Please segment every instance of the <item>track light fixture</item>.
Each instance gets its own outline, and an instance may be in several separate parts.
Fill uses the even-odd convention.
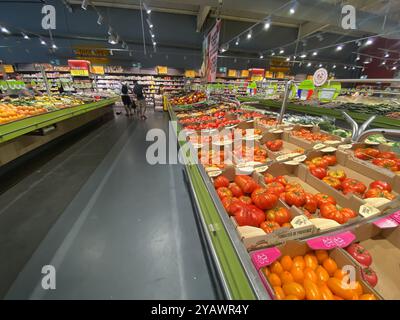
[[[239,37],[238,39],[237,37],[235,44],[237,47],[239,45],[240,41]]]
[[[26,33],[22,32],[21,33],[24,39],[29,40],[30,38]]]
[[[143,2],[143,6],[147,14],[150,14],[151,13],[151,9],[147,6],[145,2]]]
[[[101,14],[99,14],[98,17],[97,23],[98,25],[102,25],[103,21],[103,18]]]
[[[81,6],[81,7],[83,10],[87,10],[88,2],[88,0],[83,0]]]
[[[9,34],[11,33],[6,27],[2,26],[0,26],[0,29],[2,33]]]
[[[151,21],[147,18],[146,20],[149,27],[149,28],[153,28],[153,25]]]
[[[250,30],[247,35],[247,39],[251,39],[252,37],[252,31]]]

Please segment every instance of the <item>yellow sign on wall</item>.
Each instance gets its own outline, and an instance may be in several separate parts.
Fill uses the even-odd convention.
[[[228,72],[228,77],[237,77],[237,70],[229,69]]]
[[[196,74],[197,73],[193,70],[186,70],[185,73],[185,77],[190,78],[195,78]]]
[[[168,68],[165,66],[157,66],[157,70],[158,74],[160,74],[164,75],[168,73]]]
[[[285,74],[282,72],[277,72],[276,77],[277,79],[281,79],[285,78]]]
[[[265,74],[265,78],[273,78],[273,72],[270,71],[266,71]]]
[[[70,72],[71,75],[74,76],[89,76],[89,71],[84,69],[71,69]]]
[[[13,65],[3,65],[4,71],[6,73],[14,73],[14,69]]]
[[[92,66],[91,68],[91,72],[95,74],[105,75],[104,74],[104,67],[102,66]]]
[[[241,77],[246,77],[246,79],[249,75],[249,71],[247,70],[242,70],[241,73]]]

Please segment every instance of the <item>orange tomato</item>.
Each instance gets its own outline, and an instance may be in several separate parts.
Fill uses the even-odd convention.
[[[292,267],[291,271],[290,271],[293,277],[294,281],[300,284],[302,284],[304,280],[304,273],[302,268],[294,266],[295,267]]]
[[[307,267],[303,270],[304,274],[304,281],[307,280],[309,280],[317,284],[318,278],[314,270],[308,267]]]
[[[364,294],[360,296],[359,299],[360,300],[377,300],[375,296],[372,294]]]
[[[291,283],[289,282],[294,282],[294,279],[291,273],[290,272],[285,270],[286,271],[284,271],[279,275],[281,280],[282,284]]]
[[[285,297],[284,291],[283,291],[282,287],[278,286],[274,286],[273,288],[275,293],[276,298],[279,300],[283,300]]]
[[[302,269],[306,268],[305,267],[305,262],[303,257],[301,256],[296,256],[295,258],[294,256],[293,262],[293,266],[300,267]]]
[[[316,283],[308,279],[305,279],[304,282],[304,286],[306,298],[308,300],[321,300],[322,298],[321,293]]]
[[[281,281],[279,277],[276,273],[270,273],[270,276],[269,274],[268,279],[272,286],[280,286],[282,285]]]
[[[338,279],[341,280],[346,276],[347,276],[347,273],[345,272],[341,269],[338,269],[334,272],[333,277]]]
[[[346,300],[352,300],[355,294],[354,290],[350,289],[351,288],[346,288],[342,285],[342,281],[338,279],[334,278],[331,278],[327,281],[327,285],[334,295],[336,295]]]
[[[336,270],[337,270],[337,265],[336,263],[333,259],[329,258],[328,258],[323,261],[323,266],[326,270],[330,276],[333,276]]]
[[[285,294],[287,296],[293,295],[297,297],[298,299],[303,300],[305,297],[305,291],[302,285],[299,284],[295,282],[291,282],[293,283],[284,284],[282,287]]]
[[[316,250],[315,253],[315,255],[319,263],[322,264],[322,263],[325,259],[329,258],[329,256],[326,250]]]
[[[270,271],[273,273],[275,273],[279,275],[279,274],[283,272],[283,268],[280,262],[278,261],[276,261],[272,263],[270,267]]]
[[[319,284],[319,288],[321,295],[322,300],[334,300],[334,298],[333,294],[326,284],[324,283],[320,285]]]
[[[293,265],[293,261],[291,257],[287,255],[286,255],[281,258],[280,262],[282,266],[285,271],[290,271]]]
[[[329,278],[329,274],[328,273],[322,266],[318,266],[315,271],[315,272],[317,276],[317,280],[322,282],[326,282]]]
[[[314,270],[316,269],[318,265],[318,261],[315,255],[311,254],[306,254],[304,257],[305,266]]]
[[[299,298],[297,296],[293,295],[287,295],[285,298],[285,300],[299,300]]]

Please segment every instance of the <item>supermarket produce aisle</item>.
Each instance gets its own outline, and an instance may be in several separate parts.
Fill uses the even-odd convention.
[[[168,129],[168,116],[163,113],[150,113],[147,121],[128,120],[121,116],[111,122],[128,122],[122,134],[59,217],[9,290],[6,298],[13,299],[214,299],[215,295],[202,250],[189,197],[183,181],[182,166],[174,165],[149,165],[146,160],[146,149],[152,143],[145,141],[147,131],[152,128]],[[42,289],[42,269],[43,265],[53,265],[56,271],[56,290],[46,290]],[[45,206],[52,194],[41,200]]]

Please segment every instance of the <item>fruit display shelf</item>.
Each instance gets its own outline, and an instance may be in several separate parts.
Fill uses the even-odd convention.
[[[303,113],[311,115],[324,116],[329,116],[338,119],[345,120],[341,112],[337,110],[320,107],[307,106],[303,106],[293,103],[288,103],[287,108],[288,111]],[[373,127],[385,128],[400,129],[400,120],[395,119],[382,116],[377,116],[371,125]],[[276,110],[280,109],[282,104],[280,101],[272,100],[259,99],[251,97],[239,97],[238,99],[242,102],[259,102],[256,104],[260,107],[265,107]],[[348,114],[355,120],[359,122],[364,122],[371,116],[370,114],[358,113],[349,111]]]
[[[361,273],[365,266],[359,266],[348,258],[344,250],[359,237],[360,229],[375,227],[374,223],[391,223],[391,216],[399,217],[397,195],[399,190],[398,178],[389,172],[382,172],[366,164],[362,166],[344,151],[330,147],[326,157],[337,165],[333,169],[343,169],[352,178],[358,179],[373,188],[385,180],[386,175],[392,177],[390,183],[397,198],[376,207],[376,212],[366,205],[369,197],[356,198],[340,194],[328,184],[307,172],[307,166],[301,163],[308,158],[313,159],[320,154],[314,150],[315,143],[310,142],[304,145],[304,155],[293,159],[305,157],[296,163],[271,157],[271,152],[267,152],[269,159],[254,171],[241,166],[233,157],[233,164],[226,164],[220,168],[219,172],[209,171],[210,167],[197,164],[192,157],[185,166],[186,180],[208,254],[214,260],[214,271],[217,275],[225,296],[232,299],[276,299],[291,298],[301,291],[297,299],[322,299],[319,293],[314,296],[310,293],[316,285],[296,283],[288,287],[277,275],[279,264],[298,256],[306,257],[322,253],[329,259],[326,263],[321,260],[318,269],[325,272],[327,284],[324,288],[325,300],[353,298],[353,292],[342,291],[333,273],[345,265],[354,265],[357,271],[357,299],[385,299],[391,293],[386,284],[394,280],[397,276],[394,272],[380,276],[385,282],[377,291]],[[242,112],[238,109],[221,104],[218,108],[211,107],[210,112],[201,108],[183,111],[169,108],[170,120],[179,120],[176,129],[178,133],[188,124],[187,120],[209,121],[210,116],[200,116],[207,114],[220,118],[241,119],[236,128],[243,130],[255,128],[255,133],[262,137],[258,148],[264,149],[265,138],[271,136],[266,142],[278,138],[289,151],[303,139],[296,136],[295,132],[307,130],[298,125],[285,124],[277,129],[276,122],[268,122],[261,111]],[[283,178],[289,187],[296,187],[295,191],[288,189],[283,192],[286,197],[276,197],[275,201],[277,205],[264,213],[265,209],[270,209],[271,194],[268,201],[261,194],[269,194],[268,188],[274,188],[269,193],[282,192],[277,189]],[[301,192],[311,197],[305,212],[301,204],[290,203],[295,193]],[[345,143],[339,138],[317,131],[315,124],[309,133],[314,137],[326,135],[330,143],[337,138],[339,144]],[[347,221],[325,218],[327,207],[339,218],[338,214],[349,215]],[[340,239],[340,246],[327,247],[323,250],[312,251],[322,242],[329,244]],[[380,258],[386,253],[377,249],[374,253],[380,263],[375,266],[378,272],[383,266]],[[228,193],[233,194],[232,202],[237,196],[240,202],[248,199],[251,203],[229,203]],[[189,139],[195,147],[208,142]],[[244,190],[251,185],[250,180],[254,183],[254,192]],[[400,244],[394,241],[391,245],[399,247],[398,254],[400,254]],[[329,203],[325,203],[326,198],[330,201],[337,200],[338,204]],[[257,126],[258,121],[265,126],[265,130]],[[217,181],[225,184],[222,188],[217,186]],[[281,255],[281,260],[277,260],[276,252]],[[312,210],[313,214],[307,216],[308,210]],[[312,201],[315,208],[308,206]],[[285,276],[291,277],[286,269]],[[374,239],[364,235],[364,239]],[[243,194],[243,200],[237,194]],[[242,173],[235,173],[238,168]],[[387,241],[392,241],[388,234]],[[267,178],[274,182],[267,182]],[[275,274],[272,278],[269,273]]]
[[[11,122],[0,125],[0,143],[11,140],[28,133],[51,125],[64,120],[101,108],[114,104],[117,100],[117,98],[110,98],[94,102],[76,106],[66,108],[45,113],[21,119],[21,120]]]

